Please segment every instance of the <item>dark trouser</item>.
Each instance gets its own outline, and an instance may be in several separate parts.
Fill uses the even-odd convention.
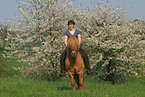
[[[89,60],[87,54],[83,48],[81,46],[79,50],[80,51],[83,57],[84,61],[85,68],[87,72],[87,74],[91,74],[91,68],[90,70]],[[67,52],[67,50],[66,48],[62,54],[61,53],[60,60],[60,72],[62,76],[64,75],[66,70],[65,65],[65,60]]]

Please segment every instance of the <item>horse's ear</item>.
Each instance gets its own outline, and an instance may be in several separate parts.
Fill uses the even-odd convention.
[[[70,37],[70,35],[68,35],[68,40]]]
[[[78,35],[76,35],[75,36],[78,40]]]

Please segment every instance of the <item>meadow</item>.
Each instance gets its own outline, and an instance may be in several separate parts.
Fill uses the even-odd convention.
[[[94,77],[96,76],[89,76],[85,75],[84,78],[84,89],[83,91],[79,91],[76,86],[76,90],[75,93],[72,89],[68,75],[66,75],[66,77],[61,78],[58,80],[54,82],[50,82],[42,80],[27,79],[23,79],[18,77],[14,77],[16,76],[14,75],[19,73],[13,69],[13,66],[17,66],[21,64],[17,62],[17,61],[13,59],[9,59],[3,58],[1,54],[4,53],[4,50],[1,50],[0,53],[0,57],[3,61],[5,71],[1,77],[0,78],[0,97],[143,97],[145,94],[145,83],[139,79],[133,78],[131,78],[131,77],[127,79],[126,83],[112,85],[110,82],[99,80],[101,79]],[[142,76],[142,80],[145,80],[144,76],[143,78]]]
[[[68,81],[67,79],[54,82],[40,81],[37,80],[23,79],[8,77],[10,78],[0,78],[0,84],[1,82],[0,91],[0,96],[3,97],[143,97],[145,94],[145,88],[144,86],[145,84],[136,79],[130,79],[130,81],[124,84],[116,85],[111,85],[111,84],[107,82],[103,82],[99,80],[93,79],[95,78],[84,79],[84,89],[83,91],[79,91],[77,88],[75,92],[73,91],[72,90],[70,83],[69,79]]]

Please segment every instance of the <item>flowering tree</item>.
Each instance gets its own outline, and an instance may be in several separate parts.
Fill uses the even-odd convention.
[[[145,53],[144,48],[144,43],[142,39],[142,34],[143,36],[145,32],[145,28],[140,20],[138,20],[135,22],[131,22],[126,19],[124,19],[125,13],[127,11],[124,11],[120,8],[115,9],[111,7],[108,2],[105,6],[103,2],[102,4],[100,4],[94,5],[94,9],[91,11],[90,9],[86,10],[82,10],[82,13],[78,14],[74,14],[74,15],[78,15],[78,20],[82,20],[80,22],[81,25],[78,25],[80,30],[84,33],[83,35],[86,40],[85,45],[86,43],[86,49],[89,49],[90,53],[90,59],[92,67],[98,74],[98,76],[105,80],[109,80],[110,81],[114,84],[115,82],[124,81],[124,79],[126,75],[130,75],[132,74],[136,76],[142,74],[142,72],[144,68],[144,58],[143,58]]]
[[[66,29],[65,24],[66,24],[66,20],[68,20],[69,14],[68,14],[71,9],[70,5],[67,1],[63,0],[21,0],[23,1],[19,1],[20,6],[18,7],[20,12],[22,16],[18,18],[17,22],[11,23],[10,23],[12,27],[8,30],[11,31],[15,31],[15,33],[13,34],[8,33],[8,35],[7,39],[9,46],[5,48],[10,51],[7,52],[7,57],[13,58],[17,58],[19,62],[22,62],[23,66],[15,69],[20,70],[21,76],[24,78],[31,77],[43,79],[44,78],[49,80],[53,80],[57,79],[59,73],[58,72],[59,58],[60,54],[63,49],[64,45],[63,44],[63,34]]]

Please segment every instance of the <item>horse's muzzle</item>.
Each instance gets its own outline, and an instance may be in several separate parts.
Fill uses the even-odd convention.
[[[72,57],[76,57],[77,56],[77,52],[72,52],[71,55]]]

